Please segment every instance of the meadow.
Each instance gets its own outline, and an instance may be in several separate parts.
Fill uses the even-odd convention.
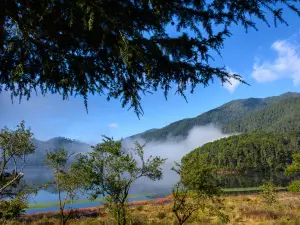
[[[222,196],[224,204],[224,213],[229,216],[229,224],[266,225],[293,225],[300,224],[300,193],[293,193],[282,191],[277,193],[276,203],[270,204],[265,202],[260,193],[238,194],[231,193]],[[155,225],[162,225],[177,224],[176,219],[172,211],[172,196],[167,197],[148,201],[139,201],[131,202],[128,208],[130,224],[135,225],[144,224]],[[76,210],[67,224],[74,225],[112,225],[116,223],[110,216],[105,207],[101,206],[92,208]],[[60,224],[58,213],[39,213],[31,215],[24,215],[16,220],[5,223],[8,225],[26,225],[24,224],[40,225],[44,224],[49,225],[56,225]],[[222,224],[221,219],[206,208],[204,211],[199,211],[192,215],[185,224],[210,224],[217,225]]]

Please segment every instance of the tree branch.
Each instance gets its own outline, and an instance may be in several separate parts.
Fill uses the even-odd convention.
[[[19,179],[20,178],[24,176],[23,172],[20,172],[15,178],[10,181],[0,189],[0,194],[13,183]]]

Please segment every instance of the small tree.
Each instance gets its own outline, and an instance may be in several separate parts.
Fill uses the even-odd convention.
[[[277,201],[277,197],[276,190],[274,184],[270,181],[264,181],[262,185],[260,187],[261,191],[261,195],[263,199],[267,204],[272,205],[276,203]]]
[[[94,147],[92,152],[85,156],[83,154],[79,159],[80,164],[76,168],[85,168],[86,174],[87,172],[92,179],[90,190],[91,188],[93,191],[93,197],[96,198],[99,194],[103,194],[107,203],[108,209],[119,225],[125,225],[127,222],[126,206],[131,185],[138,179],[142,177],[148,178],[154,181],[162,178],[162,170],[161,166],[165,161],[165,159],[150,156],[146,161],[144,158],[143,146],[136,142],[135,144],[135,148],[127,151],[122,148],[121,141],[114,141],[113,139],[104,136],[103,143],[98,144]]]
[[[285,171],[285,175],[289,176],[300,172],[300,154],[294,154],[293,156],[293,160],[292,164],[291,164],[287,167]],[[296,181],[292,181],[288,186],[288,191],[295,192],[299,192],[300,190],[300,180],[294,180]]]
[[[33,153],[35,150],[35,146],[32,144],[31,139],[34,136],[30,129],[25,129],[25,121],[22,121],[15,131],[10,130],[6,127],[0,131],[0,197],[12,197],[18,194],[20,190],[16,190],[20,185],[20,180],[24,175],[23,170],[26,164],[26,156]],[[13,169],[11,172],[8,172],[9,167]]]
[[[179,224],[181,225],[185,223],[190,217],[195,212],[199,210],[204,210],[205,208],[209,208],[216,212],[220,219],[221,217],[222,222],[227,223],[229,219],[228,220],[228,216],[221,212],[218,207],[211,207],[210,203],[217,203],[222,206],[222,202],[219,197],[221,192],[220,188],[217,184],[215,177],[216,170],[213,166],[206,162],[207,155],[198,155],[197,159],[193,158],[192,160],[197,160],[197,163],[189,161],[184,158],[181,164],[176,163],[176,167],[171,168],[180,175],[180,180],[174,187],[172,192],[174,199],[173,203],[172,210],[176,217]]]
[[[24,195],[21,195],[16,197],[11,200],[1,200],[0,203],[0,221],[2,221],[4,225],[6,221],[12,219],[13,219],[21,215],[25,210],[28,206],[27,198],[24,198]]]
[[[183,182],[178,182],[178,183],[174,185],[172,192],[173,197],[174,199],[172,209],[172,211],[175,215],[177,219],[179,225],[181,225],[185,223],[195,211],[198,211],[203,205],[200,198],[195,193],[193,194],[181,183]]]
[[[84,178],[79,172],[70,165],[69,160],[72,155],[67,151],[63,149],[59,149],[53,152],[49,151],[46,156],[47,161],[54,170],[54,181],[58,195],[59,205],[59,209],[61,217],[61,224],[63,225],[67,224],[67,222],[73,210],[72,206],[75,199],[79,191],[83,190],[84,184],[85,183]],[[66,204],[70,205],[68,213],[65,212]],[[62,196],[62,192],[65,192],[65,197]]]

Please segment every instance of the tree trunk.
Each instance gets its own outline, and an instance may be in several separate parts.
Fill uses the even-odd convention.
[[[67,219],[63,218],[62,221],[62,225],[66,225],[67,223]]]
[[[121,208],[122,212],[121,210],[122,218],[122,225],[126,225],[126,210],[124,204],[122,204],[122,210]]]

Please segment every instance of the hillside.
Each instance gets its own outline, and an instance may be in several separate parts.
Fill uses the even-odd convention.
[[[261,130],[268,131],[275,131],[282,132],[296,130],[300,130],[300,98],[291,98],[289,99],[282,100],[274,104],[272,104],[265,108],[255,113],[246,116],[241,119],[228,124],[223,127],[223,131],[226,133],[235,132],[240,132],[245,133],[245,132]]]
[[[148,141],[163,141],[172,136],[178,139],[182,139],[186,138],[190,130],[195,126],[202,126],[210,124],[214,124],[227,133],[236,132],[245,132],[249,130],[264,130],[264,129],[280,131],[289,130],[295,130],[300,129],[300,93],[289,92],[278,96],[263,98],[254,98],[235,100],[218,107],[193,118],[184,119],[170,124],[160,129],[152,129],[138,135],[131,136],[131,138],[142,138]],[[256,125],[252,125],[254,120]]]
[[[46,153],[47,150],[62,148],[64,148],[71,151],[72,152],[77,152],[77,153],[81,152],[85,152],[89,150],[90,149],[90,145],[74,140],[62,137],[57,137],[46,141],[42,141],[35,139],[32,140],[34,145],[36,146],[36,150],[34,154],[28,155],[26,159],[26,165],[29,166],[43,165],[45,163]]]
[[[219,170],[240,171],[281,171],[285,169],[287,165],[291,163],[292,159],[292,153],[300,153],[300,131],[280,133],[257,131],[250,133],[232,136],[208,143],[194,150],[185,156],[182,160],[183,164],[188,162],[194,165],[199,164],[197,158],[203,154],[208,154],[207,162],[211,163],[216,166]]]
[[[235,100],[204,113],[194,118],[190,118],[177,121],[160,129],[152,129],[130,137],[133,138],[142,138],[147,141],[164,141],[170,136],[175,137],[175,139],[180,140],[186,138],[190,130],[195,126],[202,126],[210,124],[214,124],[220,128],[225,133],[229,133],[238,132],[242,133],[259,130],[268,131],[276,131],[283,132],[287,131],[300,130],[300,93],[293,93],[289,92],[279,96],[264,98],[254,98]],[[57,137],[46,141],[41,141],[34,139],[33,141],[37,148],[35,154],[28,156],[27,165],[44,165],[46,150],[63,147],[74,152],[85,152],[90,149],[90,145],[80,142],[61,137]]]

